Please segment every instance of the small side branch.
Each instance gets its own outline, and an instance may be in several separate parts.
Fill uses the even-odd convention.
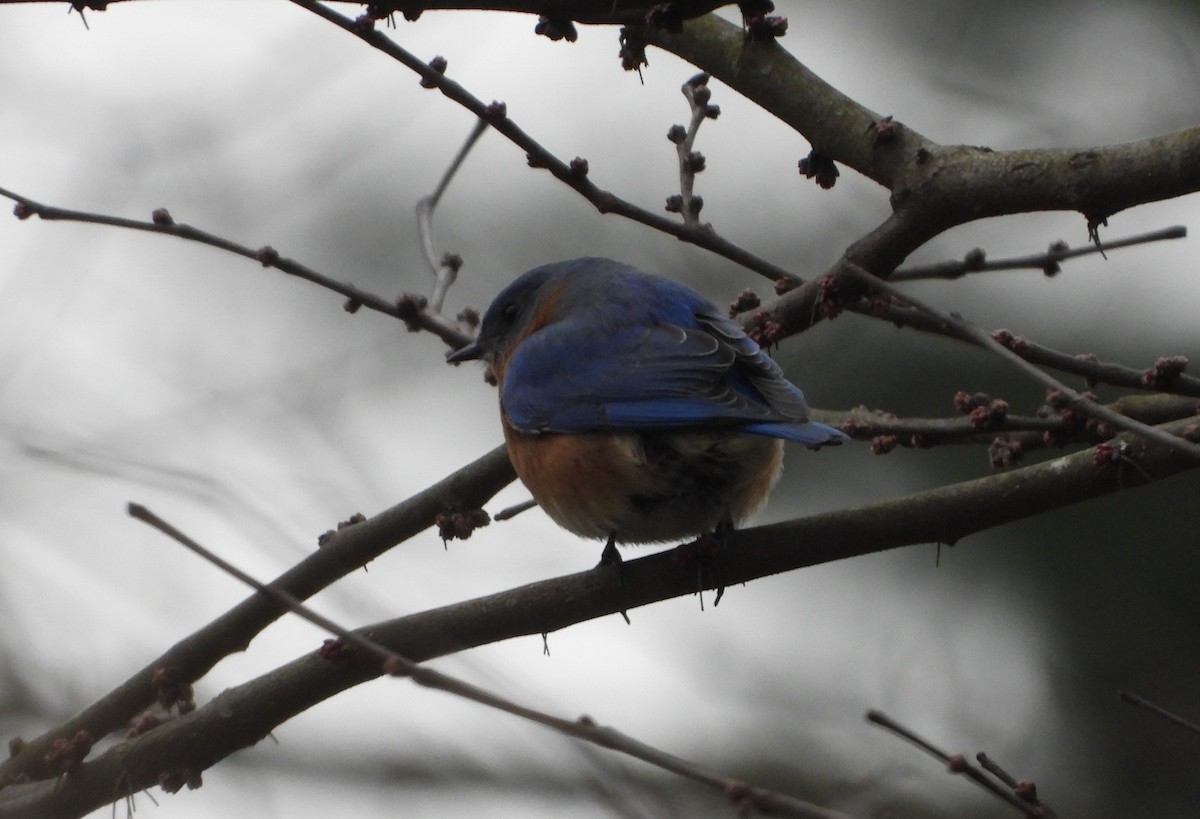
[[[428,310],[436,315],[441,313],[447,292],[456,279],[463,260],[456,254],[439,254],[433,236],[433,216],[442,196],[456,173],[488,126],[484,119],[478,119],[464,143],[444,174],[435,190],[417,203],[416,209],[419,233],[425,255],[434,279],[433,289],[428,304]]]
[[[1054,242],[1045,253],[988,261],[983,250],[977,248],[966,254],[963,259],[947,261],[924,265],[898,268],[887,279],[893,283],[932,279],[956,279],[972,273],[1008,270],[1040,270],[1049,276],[1057,275],[1061,270],[1061,262],[1078,257],[1149,243],[1185,238],[1187,234],[1186,226],[1173,226],[1159,230],[1103,243],[1102,247],[1092,243],[1082,247],[1071,248],[1063,241]]]

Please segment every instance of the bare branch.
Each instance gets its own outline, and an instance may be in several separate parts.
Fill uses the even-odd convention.
[[[406,302],[390,302],[346,282],[341,282],[291,259],[282,257],[271,245],[253,249],[186,224],[176,223],[165,208],[154,211],[151,222],[67,209],[43,204],[22,195],[0,188],[0,195],[18,202],[13,211],[21,220],[33,215],[48,221],[68,221],[104,225],[173,236],[211,246],[258,262],[264,267],[270,267],[328,289],[346,297],[345,310],[352,313],[363,307],[403,320],[410,328],[427,330],[438,336],[455,350],[470,342],[470,337],[444,320]]]
[[[418,59],[379,31],[338,14],[313,0],[289,0],[295,4],[334,24],[396,60],[420,75],[425,85],[436,89],[477,116],[487,120],[488,124],[524,151],[531,166],[546,169],[596,207],[599,212],[616,214],[715,253],[733,262],[773,280],[795,280],[792,274],[706,229],[683,224],[636,206],[597,186],[589,179],[587,163],[580,159],[567,163],[555,156],[518,126],[508,115],[504,103],[485,103],[457,83]]]
[[[175,645],[72,719],[27,743],[21,751],[0,763],[0,781],[46,777],[43,759],[56,740],[65,740],[83,729],[98,738],[125,726],[135,715],[155,701],[156,691],[151,681],[159,669],[170,669],[178,680],[196,681],[226,656],[245,649],[256,635],[286,612],[286,608],[256,594]],[[274,580],[271,585],[303,600],[354,571],[396,545],[429,528],[442,510],[458,507],[479,507],[515,478],[505,447],[500,447],[403,502],[364,521],[324,535],[321,547]]]
[[[944,327],[946,333],[989,350],[1044,387],[1058,392],[1065,404],[1088,416],[1103,420],[1120,429],[1132,432],[1166,446],[1170,446],[1200,461],[1200,445],[1165,432],[1160,428],[1144,424],[1115,412],[1076,391],[1029,363],[995,339],[992,334],[966,321],[954,314],[943,314],[910,295],[904,294],[856,265],[849,263],[843,267],[844,273],[870,291],[881,293],[906,301],[914,307],[925,312]]]
[[[970,764],[963,755],[947,753],[931,742],[877,710],[870,710],[866,716],[868,721],[889,731],[943,762],[951,773],[964,775],[971,781],[998,798],[1026,814],[1032,805],[1020,798],[1010,790],[1002,787],[990,778],[980,769]]]
[[[727,587],[784,571],[917,543],[953,542],[971,533],[1200,467],[1200,463],[1171,448],[1140,440],[1126,444],[1121,460],[1098,459],[1094,449],[1015,470],[875,504],[730,533],[727,548],[714,556],[704,588]],[[87,775],[30,785],[14,784],[0,791],[0,819],[28,816],[35,805],[42,813],[79,815],[134,790],[156,783],[165,763],[194,774],[267,735],[276,726],[330,696],[382,674],[378,660],[353,651],[338,664],[311,654],[221,695],[195,711],[114,748],[84,765]],[[408,616],[359,630],[363,635],[416,662],[521,635],[536,635],[696,591],[696,575],[671,549],[624,563],[619,575],[607,566]],[[18,757],[36,775],[42,752],[23,751]],[[1166,425],[1166,432],[1178,433],[1197,418]],[[256,594],[253,600],[277,614],[280,607]],[[149,695],[146,677],[138,677],[141,695]]]
[[[429,301],[429,309],[436,314],[441,314],[446,294],[456,279],[461,261],[457,256],[438,254],[433,237],[433,216],[442,196],[456,173],[487,127],[487,121],[478,118],[464,143],[442,177],[433,193],[421,199],[416,206],[419,233],[424,251],[434,279],[434,286]]]
[[[563,734],[635,757],[662,769],[715,788],[743,806],[802,819],[849,819],[845,815],[816,806],[777,792],[751,786],[705,769],[695,763],[657,749],[615,729],[598,725],[589,718],[568,720],[520,704],[460,679],[414,662],[356,631],[352,631],[317,613],[286,592],[259,581],[209,550],[143,506],[130,503],[128,514],[150,525],[227,573],[278,603],[292,613],[337,636],[347,645],[375,658],[383,673],[393,676],[406,676],[419,685],[448,693],[542,725]]]
[[[981,249],[972,250],[962,259],[896,269],[887,279],[893,283],[931,279],[958,279],[970,273],[993,271],[1030,269],[1041,270],[1048,275],[1056,275],[1060,270],[1060,262],[1073,258],[1142,244],[1187,237],[1187,229],[1183,226],[1174,226],[1122,239],[1105,242],[1102,247],[1092,244],[1077,248],[1069,248],[1065,242],[1055,242],[1046,253],[989,261]]]

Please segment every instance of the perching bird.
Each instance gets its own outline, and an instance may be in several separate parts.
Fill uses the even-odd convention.
[[[453,363],[482,358],[490,367],[499,386],[501,418],[509,455],[517,473],[540,506],[560,526],[580,536],[608,540],[602,562],[620,562],[614,544],[661,542],[727,530],[759,509],[781,474],[784,438],[815,448],[842,442],[846,436],[834,428],[809,421],[809,409],[800,390],[786,380],[779,366],[733,321],[689,287],[607,259],[581,258],[538,267],[520,276],[497,296],[484,315],[477,340],[447,357]]]

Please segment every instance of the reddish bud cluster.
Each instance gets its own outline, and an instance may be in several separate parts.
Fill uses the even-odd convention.
[[[974,394],[963,391],[957,391],[954,397],[953,403],[956,410],[961,413],[967,414],[977,407],[985,406],[991,401],[990,397],[985,393],[979,392]]]
[[[505,103],[500,101],[493,101],[485,106],[482,115],[484,119],[491,121],[498,121],[507,118],[507,107]]]
[[[784,276],[774,281],[774,291],[777,296],[781,296],[799,287],[803,283],[794,276]]]
[[[787,336],[786,329],[782,323],[775,319],[766,310],[759,310],[752,316],[752,326],[747,335],[761,347],[769,348],[777,344]]]
[[[1003,426],[1008,410],[1008,403],[1001,399],[996,399],[987,406],[980,406],[973,409],[968,415],[972,425],[976,430],[983,431],[993,430]]]
[[[572,175],[581,178],[586,177],[589,171],[589,162],[584,158],[580,157],[576,157],[569,162],[569,169]]]
[[[467,540],[476,528],[484,527],[490,524],[490,516],[482,509],[454,510],[439,513],[435,518],[435,525],[444,544],[451,540],[458,539]]]
[[[1142,386],[1151,389],[1164,389],[1180,376],[1186,368],[1188,361],[1184,356],[1158,357],[1153,367],[1143,371],[1141,378]]]
[[[879,120],[870,122],[868,130],[873,136],[876,144],[885,143],[894,140],[897,134],[897,124],[891,114]]]
[[[157,225],[167,226],[175,224],[172,216],[166,208],[158,208],[153,211],[151,215],[152,222]]]
[[[761,304],[760,298],[751,289],[743,289],[729,307],[729,313],[730,317],[734,317],[741,313],[758,308]]]
[[[77,772],[94,744],[94,740],[90,732],[85,729],[80,729],[70,738],[58,738],[53,741],[51,748],[43,757],[43,762],[49,770],[57,774],[71,774]]]
[[[980,392],[972,394],[964,391],[958,391],[954,397],[954,406],[959,412],[968,415],[973,427],[978,430],[983,431],[995,429],[1001,426],[1006,418],[1008,407],[1007,402],[1001,399],[992,399],[985,393]]]
[[[322,643],[321,647],[317,650],[316,654],[319,658],[332,663],[338,663],[343,661],[349,656],[350,648],[348,644],[340,638],[327,638]]]
[[[32,206],[25,202],[17,202],[13,208],[13,214],[20,220],[25,220],[34,215],[36,211]]]
[[[261,263],[263,267],[270,267],[277,264],[280,258],[278,251],[268,245],[262,247],[255,251],[255,259]]]
[[[706,160],[702,153],[693,151],[688,153],[683,161],[684,169],[689,173],[693,174],[701,172],[706,168]]]
[[[871,439],[870,447],[872,454],[881,455],[888,453],[900,443],[899,437],[893,434],[877,436]]]
[[[989,445],[988,451],[989,461],[993,468],[1009,468],[1024,455],[1024,445],[1020,440],[1001,437],[996,437]]]
[[[1015,336],[1009,331],[1005,329],[998,329],[991,333],[992,339],[1001,345],[1015,352],[1019,353],[1024,352],[1027,348],[1027,340],[1022,336]]]
[[[150,684],[155,690],[156,701],[165,709],[176,707],[180,713],[188,713],[195,710],[194,690],[191,682],[185,679],[181,679],[177,670],[166,667],[156,667],[151,675]]]
[[[1092,453],[1092,460],[1094,464],[1101,467],[1105,467],[1117,465],[1123,457],[1118,446],[1114,446],[1111,442],[1102,442],[1094,447]]]
[[[826,274],[821,277],[816,302],[816,309],[818,314],[827,319],[834,319],[843,312],[845,304],[845,296],[836,277],[831,274]]]
[[[822,189],[831,189],[835,184],[840,173],[832,159],[813,151],[807,157],[799,160],[798,165],[799,173],[806,178],[815,180]]]
[[[673,124],[668,131],[667,137],[669,141],[677,145],[683,143],[687,136],[685,127],[680,124]]]
[[[447,268],[454,273],[458,273],[461,269],[463,265],[463,258],[458,253],[445,252],[440,261],[441,266]]]

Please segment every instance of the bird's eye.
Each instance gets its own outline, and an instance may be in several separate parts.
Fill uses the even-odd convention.
[[[520,312],[520,306],[515,302],[509,302],[501,309],[500,317],[503,322],[510,325],[516,320]]]

